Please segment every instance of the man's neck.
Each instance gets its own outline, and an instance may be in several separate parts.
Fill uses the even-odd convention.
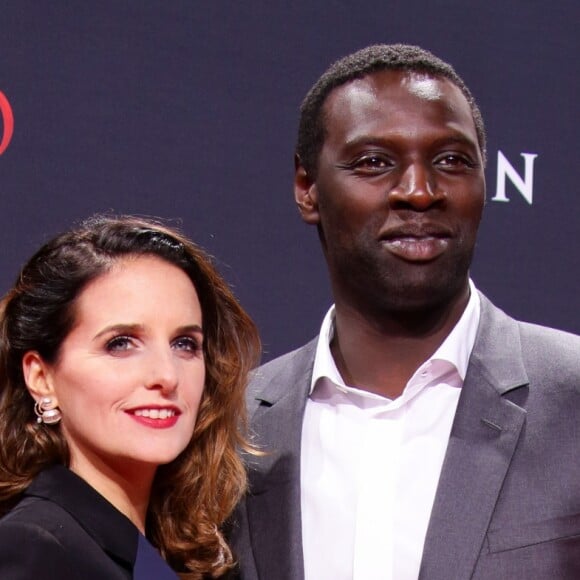
[[[408,382],[419,366],[435,352],[447,337],[460,318],[469,300],[469,290],[455,301],[440,308],[431,308],[428,312],[386,314],[379,317],[363,313],[337,301],[334,337],[331,344],[331,351],[339,372],[347,384],[393,399],[400,396]]]

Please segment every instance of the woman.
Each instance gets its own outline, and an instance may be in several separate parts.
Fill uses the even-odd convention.
[[[255,327],[207,258],[194,244],[175,231],[151,221],[127,217],[95,217],[46,244],[25,265],[15,285],[0,304],[0,512],[0,577],[15,580],[34,578],[125,579],[178,577],[190,579],[217,577],[232,567],[232,556],[219,530],[245,488],[245,472],[236,451],[247,446],[241,431],[244,423],[244,391],[247,372],[258,362],[259,343]]]

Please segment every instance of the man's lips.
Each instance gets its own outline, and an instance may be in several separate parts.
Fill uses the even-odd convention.
[[[452,233],[448,228],[431,224],[406,224],[395,228],[391,228],[383,232],[380,237],[381,243],[394,255],[406,261],[413,262],[427,262],[437,258],[447,250]]]

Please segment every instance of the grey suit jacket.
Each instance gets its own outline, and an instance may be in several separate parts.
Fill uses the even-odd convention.
[[[481,321],[456,413],[427,532],[419,580],[576,580],[580,578],[580,338],[563,332],[515,321],[482,297]],[[249,388],[249,415],[256,440],[269,454],[248,459],[251,491],[237,509],[231,539],[239,560],[241,580],[304,580],[300,506],[300,451],[302,419],[309,388],[316,345],[316,340],[259,368]]]

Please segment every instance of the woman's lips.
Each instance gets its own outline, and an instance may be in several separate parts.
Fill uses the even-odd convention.
[[[145,426],[161,429],[168,428],[174,426],[177,422],[181,413],[178,408],[170,407],[163,407],[154,406],[150,407],[142,407],[130,410],[126,412],[137,422]]]

